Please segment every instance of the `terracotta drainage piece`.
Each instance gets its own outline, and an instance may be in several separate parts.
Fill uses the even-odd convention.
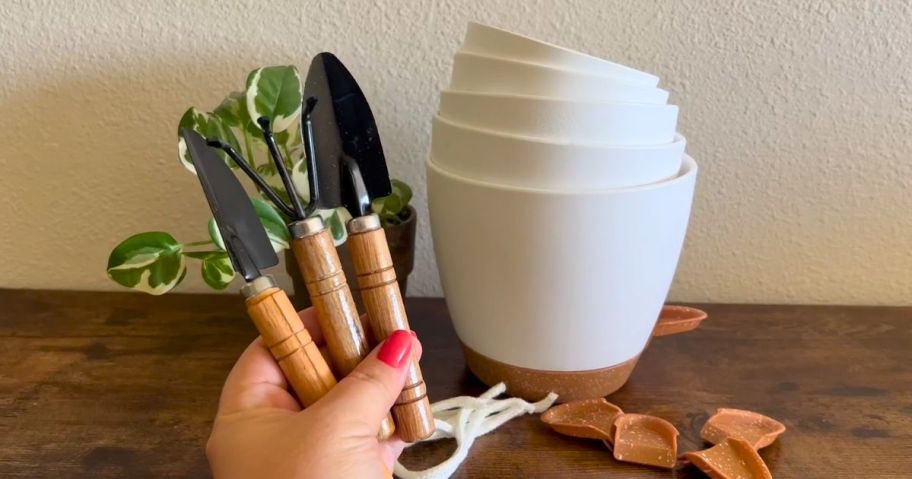
[[[570,436],[589,439],[612,440],[612,427],[617,417],[624,413],[621,408],[609,402],[603,398],[596,398],[569,402],[549,409],[541,415],[541,420],[548,425],[558,433]]]
[[[673,425],[663,419],[653,416],[638,414],[622,414],[615,420],[613,428],[613,453],[616,460],[666,468],[674,468],[677,457],[677,437],[679,433]]]
[[[778,436],[785,432],[786,428],[783,424],[767,416],[751,411],[735,409],[720,408],[706,423],[701,431],[701,437],[706,441],[713,444],[719,444],[730,438],[740,439],[746,441],[755,449],[760,449],[766,447],[776,440]]]
[[[708,449],[696,452],[691,452],[684,454],[684,458],[692,463],[712,479],[772,479],[772,475],[760,456],[749,442],[739,439],[730,438]]]
[[[689,307],[672,305],[664,305],[652,334],[653,338],[686,332],[696,329],[703,320],[707,318],[707,313],[701,310]]]

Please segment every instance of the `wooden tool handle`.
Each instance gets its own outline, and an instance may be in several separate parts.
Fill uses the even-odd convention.
[[[276,286],[269,286],[259,291],[254,291],[246,300],[248,313],[272,355],[276,360],[302,405],[306,407],[314,403],[337,383],[333,374],[284,291]]]
[[[292,249],[306,286],[326,343],[330,358],[335,371],[340,378],[349,374],[371,351],[332,238],[319,217],[313,217],[293,224],[290,229],[292,233]],[[379,438],[386,439],[396,431],[392,417],[388,416],[380,425]]]
[[[322,228],[316,232],[292,238],[292,248],[325,339],[334,368],[340,377],[350,373],[370,351],[358,314],[330,233]]]
[[[360,290],[371,328],[377,341],[384,341],[393,331],[410,329],[385,235],[375,214],[350,220],[348,243]],[[400,437],[407,442],[414,442],[429,436],[435,431],[435,422],[432,414],[425,384],[417,360],[413,359],[408,368],[406,383],[393,408],[393,413]]]

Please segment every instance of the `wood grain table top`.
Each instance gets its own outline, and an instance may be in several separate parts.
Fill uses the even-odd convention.
[[[223,380],[236,358],[256,334],[237,295],[171,295],[160,297],[118,293],[0,290],[0,478],[34,477],[209,477],[209,469],[203,452]],[[698,305],[710,315],[697,332],[655,339],[642,357],[628,384],[609,399],[627,411],[653,414],[671,421],[681,432],[679,453],[704,448],[698,434],[705,420],[719,407],[750,409],[770,415],[789,427],[785,435],[760,453],[776,478],[912,478],[912,308],[815,306]],[[456,477],[591,478],[704,477],[691,465],[667,471],[616,462],[600,442],[562,437],[550,431],[535,415],[516,419],[477,441]],[[478,395],[487,388],[467,372],[444,302],[439,299],[409,299],[407,303],[411,322],[424,346],[423,368],[432,402],[457,395]],[[436,464],[456,448],[452,440],[415,445],[402,456],[405,465],[415,468]]]

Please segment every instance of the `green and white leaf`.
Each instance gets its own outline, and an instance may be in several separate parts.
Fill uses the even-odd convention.
[[[294,165],[291,172],[292,181],[302,201],[305,205],[309,202],[310,194],[308,179],[308,163],[305,158],[301,158]]]
[[[270,162],[266,164],[260,165],[255,168],[257,172],[266,182],[281,200],[287,204],[290,204],[290,200],[280,176],[274,164]],[[293,183],[303,204],[306,205],[309,200],[309,187],[307,183],[307,166],[306,162],[302,160],[290,170]],[[262,198],[266,200],[266,196],[261,194]]]
[[[251,122],[246,110],[246,96],[245,92],[232,92],[224,99],[220,105],[213,110],[213,114],[219,118],[225,124],[232,127],[242,127]]]
[[[395,221],[399,216],[407,207],[413,195],[411,188],[405,182],[395,179],[391,179],[392,192],[389,196],[374,199],[372,203],[372,209],[383,221]]]
[[[260,130],[254,123],[248,112],[245,92],[231,92],[212,113],[217,117],[233,131],[240,144],[240,151],[242,155],[249,163],[256,164],[268,161],[268,150]]]
[[[195,174],[196,174],[195,168],[189,154],[186,143],[180,133],[181,129],[186,128],[199,132],[199,129],[196,122],[196,119],[198,112],[195,107],[191,107],[184,113],[179,122],[178,133],[178,140],[179,158],[183,166],[188,170]]]
[[[231,282],[235,275],[230,259],[227,253],[223,252],[218,252],[214,253],[209,253],[206,257],[202,258],[201,265],[201,274],[203,279],[208,285],[214,289],[219,290],[225,289]]]
[[[269,239],[275,252],[277,253],[289,248],[290,242],[290,236],[285,221],[280,214],[269,202],[256,198],[251,198],[255,212],[263,225]],[[219,249],[224,250],[225,246],[216,222],[214,218],[211,218],[208,225],[210,237]]]
[[[226,143],[236,150],[241,151],[238,141],[230,126],[219,117],[212,113],[202,112],[192,106],[184,114],[179,122],[178,135],[179,158],[183,166],[191,172],[196,173],[185,142],[180,133],[180,128],[186,128],[194,130],[206,139],[217,138]],[[228,158],[224,152],[218,152],[221,158],[232,168],[236,168],[234,162]]]
[[[262,164],[255,167],[256,172],[263,178],[273,191],[283,198],[287,202],[287,196],[284,195],[285,189],[282,181],[275,165],[270,158],[267,163]]]
[[[255,123],[257,118],[264,117],[270,119],[273,131],[277,133],[290,129],[300,117],[302,102],[302,89],[301,80],[297,70],[294,66],[272,66],[256,69],[249,74],[246,85],[246,103],[249,114]]]
[[[332,209],[323,209],[315,211],[323,220],[325,227],[329,228],[332,237],[336,246],[343,244],[347,239],[347,234],[346,223],[352,218],[348,210],[343,207]]]
[[[182,253],[182,245],[166,232],[147,232],[134,235],[119,244],[110,254],[107,266],[107,274],[114,281],[123,286],[154,295],[161,295],[171,290],[180,283],[187,271]]]
[[[285,220],[272,204],[258,198],[251,198],[252,202],[257,215],[262,223],[272,244],[275,251],[280,252],[290,247],[290,235]]]
[[[300,127],[300,121],[301,117],[299,114],[288,128],[281,132],[275,134],[276,141],[279,147],[286,155],[286,160],[292,165],[304,157],[303,139]]]
[[[213,216],[209,221],[207,227],[210,238],[218,249],[224,251],[225,249],[224,241],[218,229],[217,223]]]

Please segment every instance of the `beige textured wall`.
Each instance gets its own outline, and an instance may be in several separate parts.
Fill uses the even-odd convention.
[[[224,92],[241,87],[249,68],[265,64],[294,63],[304,68],[318,50],[333,50],[351,67],[374,106],[394,174],[417,186],[416,204],[426,221],[423,162],[429,146],[429,122],[468,19],[491,23],[619,61],[660,75],[681,109],[680,128],[702,169],[691,227],[672,297],[679,300],[818,303],[912,303],[912,8],[904,1],[626,1],[320,1],[82,2],[0,2],[0,184],[4,207],[0,212],[0,287],[115,289],[103,272],[109,249],[133,232],[162,229],[187,242],[205,238],[206,208],[195,179],[178,166],[174,141],[175,123],[187,105],[214,108]],[[424,220],[412,295],[440,294],[427,226]],[[182,291],[206,290],[193,270]]]

